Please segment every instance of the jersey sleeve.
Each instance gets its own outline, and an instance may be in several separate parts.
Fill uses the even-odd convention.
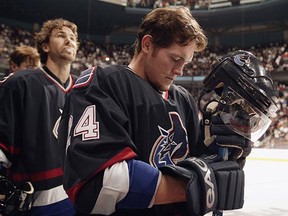
[[[11,76],[6,80],[0,82],[0,99],[1,103],[0,110],[0,149],[1,151],[0,156],[0,160],[5,167],[10,167],[11,163],[17,158],[21,150],[20,148],[21,132],[22,130],[21,125],[22,97],[16,89],[19,89],[15,83],[11,82]]]
[[[72,92],[68,95],[62,117],[59,129],[59,140],[64,152],[64,187],[68,195],[80,211],[87,213],[101,214],[114,212],[116,208],[132,208],[135,204],[135,200],[142,200],[141,204],[138,203],[138,208],[148,208],[152,200],[159,181],[159,170],[148,164],[137,160],[137,150],[131,138],[131,123],[125,111],[127,108],[123,100],[127,99],[117,87],[117,83],[107,80],[99,80],[96,73],[102,72],[95,68],[83,72],[76,84]],[[149,176],[149,179],[142,177]]]

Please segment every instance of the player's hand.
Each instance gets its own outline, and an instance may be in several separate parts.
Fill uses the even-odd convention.
[[[186,187],[186,195],[189,212],[189,216],[195,216],[204,215],[217,209],[224,210],[230,210],[242,208],[244,201],[244,187],[245,183],[244,172],[240,167],[238,163],[234,161],[219,161],[215,154],[201,158],[191,157],[179,162],[175,165],[166,165],[159,168],[162,174],[188,179],[188,183]],[[174,184],[169,186],[173,188]]]
[[[211,120],[210,131],[210,137],[205,137],[205,143],[213,153],[217,154],[218,152],[219,147],[221,147],[228,148],[229,156],[228,160],[238,161],[243,168],[245,162],[245,158],[250,154],[252,148],[253,142],[231,130],[228,126],[225,125],[220,116],[212,116]]]

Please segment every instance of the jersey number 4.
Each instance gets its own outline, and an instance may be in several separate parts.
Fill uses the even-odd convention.
[[[99,139],[100,135],[99,134],[99,122],[96,121],[96,107],[95,105],[91,105],[86,108],[82,114],[81,118],[80,119],[75,127],[74,132],[74,136],[82,135],[82,140],[88,140],[95,139]]]

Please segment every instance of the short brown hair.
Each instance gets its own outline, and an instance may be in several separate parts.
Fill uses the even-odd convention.
[[[17,46],[14,50],[10,55],[8,61],[8,62],[10,66],[13,64],[17,65],[18,67],[25,61],[29,61],[31,66],[38,66],[40,62],[40,56],[36,48],[30,46],[24,45],[20,46]]]
[[[190,12],[188,8],[184,7],[170,8],[164,7],[166,8],[158,8],[153,10],[145,16],[140,26],[137,38],[134,45],[135,53],[139,53],[141,50],[141,41],[144,35],[151,35],[153,38],[153,44],[158,47],[167,47],[175,42],[183,47],[193,40],[196,40],[196,51],[200,51],[204,50],[207,45],[207,38],[198,22],[195,19]]]
[[[77,25],[67,20],[60,18],[56,18],[58,19],[50,20],[44,22],[40,32],[35,33],[34,39],[39,53],[40,53],[41,61],[42,63],[46,63],[47,59],[48,58],[47,53],[42,50],[42,44],[45,43],[49,43],[49,39],[53,30],[56,29],[60,29],[64,27],[64,26],[70,28],[78,40]]]

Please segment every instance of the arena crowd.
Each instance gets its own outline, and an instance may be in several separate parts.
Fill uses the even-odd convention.
[[[79,72],[87,68],[97,64],[99,65],[114,64],[126,64],[130,61],[131,55],[131,44],[100,44],[90,40],[80,40],[80,45],[76,60],[72,66],[72,73],[79,75]],[[288,48],[286,43],[278,42],[280,43],[273,43],[263,46],[253,46],[246,49],[258,57],[263,63],[268,71],[272,73],[279,71],[288,70]],[[5,66],[7,63],[7,59],[17,45],[27,45],[34,46],[34,40],[31,32],[21,29],[8,26],[4,24],[1,24],[0,29],[0,64]],[[211,48],[206,49],[204,52],[198,53],[195,55],[192,63],[186,66],[183,76],[205,76],[213,63],[217,62],[219,58],[231,51],[238,49],[238,47],[221,47],[216,50]]]

